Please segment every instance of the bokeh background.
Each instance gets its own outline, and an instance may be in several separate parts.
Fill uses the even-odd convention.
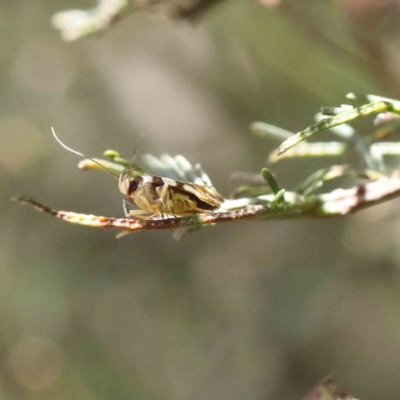
[[[116,240],[115,233],[66,224],[9,201],[12,196],[27,194],[57,209],[122,217],[122,202],[115,180],[106,173],[78,171],[79,158],[61,148],[51,137],[51,125],[66,144],[93,157],[112,147],[129,157],[142,133],[138,154],[182,154],[192,162],[201,162],[220,192],[226,196],[236,187],[229,179],[233,171],[258,172],[266,163],[267,154],[280,143],[251,136],[248,124],[259,119],[295,131],[310,125],[320,106],[344,104],[346,92],[354,91],[400,98],[400,27],[399,0],[312,1],[222,0],[193,21],[174,21],[144,11],[129,14],[105,32],[70,43],[64,42],[50,24],[51,15],[63,9],[93,7],[92,1],[46,0],[22,1],[3,0],[0,4],[0,199],[0,399],[148,400],[227,399],[233,400],[298,399],[323,377],[331,374],[342,387],[360,399],[397,398],[400,388],[400,208],[397,199],[344,219],[317,221],[243,222],[221,225],[185,236],[180,243],[173,240],[171,232],[141,232]],[[281,183],[289,189],[327,161],[304,160],[279,162],[273,169]]]

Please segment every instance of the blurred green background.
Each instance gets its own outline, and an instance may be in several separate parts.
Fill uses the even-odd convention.
[[[4,0],[0,3],[0,175],[1,183],[0,280],[0,399],[148,400],[225,399],[237,400],[298,399],[328,373],[353,395],[362,399],[395,398],[400,391],[400,284],[399,207],[397,199],[351,217],[322,221],[244,222],[224,224],[185,236],[180,243],[173,241],[171,232],[140,232],[115,240],[115,233],[66,224],[10,202],[11,196],[27,194],[57,209],[119,217],[123,216],[121,197],[114,178],[99,172],[81,172],[76,168],[79,158],[61,148],[51,136],[51,125],[66,144],[88,155],[97,156],[110,147],[129,157],[142,132],[138,153],[183,155],[192,162],[201,162],[219,191],[226,196],[236,187],[229,179],[233,171],[258,172],[266,163],[267,154],[280,143],[251,136],[249,123],[261,120],[295,131],[310,125],[319,106],[344,104],[346,92],[355,91],[400,98],[400,34],[399,1],[323,1],[319,0],[287,1],[224,0],[204,13],[195,23],[169,20],[140,11],[127,16],[105,32],[70,43],[64,42],[50,24],[51,15],[63,9],[93,7],[92,1],[40,0],[19,2]],[[328,161],[302,161],[279,162],[273,169],[281,183],[289,189]],[[356,159],[335,162],[360,162]]]

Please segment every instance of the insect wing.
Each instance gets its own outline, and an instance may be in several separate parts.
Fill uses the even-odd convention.
[[[214,188],[209,188],[204,185],[196,184],[188,182],[180,181],[175,181],[176,185],[171,187],[172,189],[184,194],[189,194],[193,196],[203,202],[213,207],[219,207],[224,200],[221,195],[218,194]]]

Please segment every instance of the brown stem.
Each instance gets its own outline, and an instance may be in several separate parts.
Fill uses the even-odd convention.
[[[263,219],[283,219],[312,217],[321,218],[340,216],[356,212],[360,210],[391,199],[400,196],[400,177],[395,173],[392,177],[382,178],[377,181],[355,186],[349,189],[338,189],[325,194],[302,197],[290,192],[285,193],[285,197],[296,198],[294,202],[290,203],[278,204],[267,200],[262,196],[257,199],[250,199],[247,205],[239,209],[227,210],[218,210],[214,212],[197,214],[184,217],[175,217],[143,219],[112,218],[64,211],[56,211],[30,198],[24,197],[15,198],[12,200],[25,204],[29,204],[39,211],[71,223],[106,229],[113,228],[129,231],[174,229],[178,228],[200,226],[208,224],[258,218]],[[235,204],[234,200],[228,200],[227,204]],[[250,203],[256,201],[256,205]]]

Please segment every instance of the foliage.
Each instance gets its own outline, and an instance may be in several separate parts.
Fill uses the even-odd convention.
[[[155,215],[150,219],[127,218],[120,219],[53,210],[32,199],[24,197],[15,198],[20,202],[32,205],[38,210],[71,223],[102,228],[115,228],[130,232],[140,230],[155,230],[202,227],[210,224],[247,219],[258,219],[321,218],[342,216],[388,200],[400,194],[400,180],[397,170],[389,171],[384,161],[387,155],[400,155],[399,143],[381,142],[398,128],[398,117],[400,106],[397,101],[370,95],[365,96],[349,94],[348,98],[357,101],[370,101],[358,107],[346,105],[334,108],[322,108],[322,115],[332,114],[295,135],[267,124],[257,123],[252,125],[253,130],[264,135],[283,136],[288,137],[277,150],[277,156],[270,155],[269,160],[274,164],[283,154],[285,159],[299,157],[329,157],[341,155],[351,151],[357,151],[364,161],[364,169],[358,170],[347,165],[336,165],[315,171],[294,190],[290,191],[283,188],[277,181],[269,168],[262,168],[260,175],[261,179],[254,179],[258,184],[251,183],[244,187],[239,187],[235,192],[235,199],[226,199],[217,210],[180,217],[172,215]],[[194,182],[211,182],[199,164],[193,166],[182,156],[172,157],[165,154],[158,158],[147,154],[143,160],[159,175]],[[86,159],[79,164],[79,168],[83,170],[102,169],[99,163],[118,175],[130,164],[117,152],[109,149],[104,153],[107,159]],[[375,121],[377,128],[369,135],[360,135],[346,123],[375,113],[379,113]],[[304,141],[317,133],[330,129],[343,141],[308,143]],[[329,192],[318,193],[327,182],[337,180],[337,187]],[[354,182],[350,188],[340,187],[340,178],[351,177]]]

